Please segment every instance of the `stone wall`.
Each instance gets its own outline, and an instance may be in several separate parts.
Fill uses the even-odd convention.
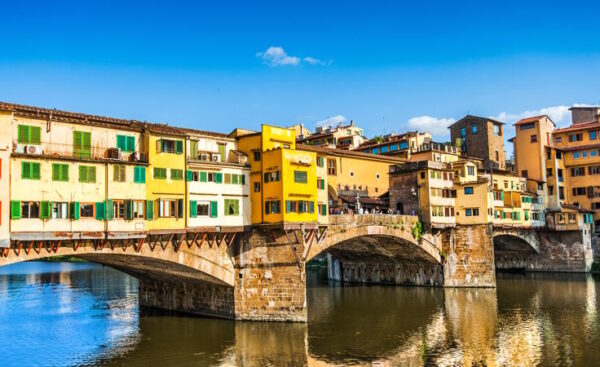
[[[496,267],[502,270],[517,270],[555,272],[585,272],[590,270],[593,258],[592,251],[591,237],[588,232],[580,231],[551,231],[545,230],[539,232],[540,243],[539,246],[539,253],[526,253],[514,251],[496,251],[495,255]]]
[[[444,264],[444,285],[451,287],[495,287],[496,283],[495,275],[494,254],[491,225],[457,225],[455,229],[448,229],[442,232],[442,247],[445,255]]]
[[[233,255],[236,272],[235,285],[235,311],[236,319],[243,320],[288,321],[307,321],[305,267],[302,261],[298,264],[292,248],[288,242],[288,238],[281,229],[266,230],[257,228],[244,234],[243,239]],[[289,238],[293,243],[297,255],[301,260],[304,250],[301,233],[299,234],[300,244],[293,233],[289,233]]]
[[[234,292],[233,287],[206,282],[189,280],[173,281],[155,279],[142,277],[138,277],[140,306],[195,314],[205,316],[227,318],[234,319]]]
[[[329,279],[339,281],[356,283],[375,284],[419,285],[420,286],[443,286],[443,272],[441,264],[429,263],[421,263],[407,262],[399,263],[376,261],[356,261],[339,259],[328,254],[328,271]]]

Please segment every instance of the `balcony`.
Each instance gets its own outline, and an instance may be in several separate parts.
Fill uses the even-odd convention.
[[[13,141],[12,150],[12,154],[31,156],[39,156],[61,158],[69,158],[91,160],[109,160],[148,163],[147,154],[139,152],[122,152],[120,149],[112,147],[94,146],[87,148],[77,147],[71,144],[65,144],[49,143],[43,142],[39,144],[23,144]]]

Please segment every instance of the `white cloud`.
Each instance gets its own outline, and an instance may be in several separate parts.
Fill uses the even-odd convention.
[[[457,121],[453,118],[438,118],[426,115],[414,117],[408,120],[407,127],[412,130],[417,130],[421,132],[427,132],[431,133],[434,139],[448,139],[449,135],[449,131],[448,126]]]
[[[341,123],[345,123],[347,120],[346,116],[341,115],[336,115],[326,119],[315,122],[315,126],[334,126]]]
[[[571,113],[568,109],[572,106],[559,105],[553,106],[542,108],[538,110],[529,110],[518,113],[512,113],[502,112],[495,116],[489,116],[492,118],[507,123],[512,123],[528,117],[543,115],[547,115],[559,126],[565,126],[571,124]],[[575,107],[582,107],[589,106],[591,105],[577,103],[572,105]]]
[[[262,59],[263,63],[272,67],[281,66],[297,66],[304,62],[305,64],[314,65],[326,66],[331,64],[332,60],[326,62],[317,58],[312,57],[308,56],[301,58],[302,57],[288,55],[285,50],[281,47],[277,46],[271,46],[265,51],[256,53],[257,57]]]
[[[271,46],[264,52],[260,52],[255,55],[261,58],[266,65],[273,66],[277,66],[290,65],[294,66],[300,64],[300,58],[295,56],[289,56],[282,47],[277,47]]]

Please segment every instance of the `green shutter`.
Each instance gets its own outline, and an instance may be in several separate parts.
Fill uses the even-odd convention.
[[[190,217],[193,218],[197,217],[197,201],[193,200],[190,200]]]
[[[291,211],[291,201],[287,200],[285,203],[286,207],[286,213],[292,212]]]
[[[177,199],[177,218],[183,218],[184,216],[184,200],[182,199]]]
[[[18,143],[28,143],[29,135],[29,126],[23,125],[18,125],[18,135],[17,139]]]
[[[179,141],[179,140],[175,142],[176,144],[176,154],[182,154],[183,152],[183,141]]]
[[[154,204],[152,200],[147,200],[146,205],[146,220],[153,220],[153,214]]]
[[[193,175],[192,171],[188,170],[186,170],[186,181],[190,182],[191,180],[192,182],[193,176]]]
[[[42,201],[40,204],[40,219],[49,219],[50,217],[50,202],[48,201]]]
[[[215,182],[218,183],[222,183],[223,181],[223,174],[221,173],[216,173],[215,176]]]
[[[226,146],[223,144],[219,144],[218,146],[220,157],[221,155],[221,161],[224,162],[226,161]]]
[[[86,182],[87,178],[87,166],[80,165],[79,168],[79,182]]]
[[[117,135],[116,140],[116,147],[120,149],[122,151],[126,151],[126,137],[122,135]]]
[[[200,172],[200,182],[207,182],[207,172]]]
[[[39,180],[40,178],[40,163],[31,163],[32,167],[31,174],[32,172],[32,179]]]
[[[29,139],[29,143],[34,144],[40,144],[41,142],[41,128],[38,126],[30,126],[29,129],[29,134],[30,132]]]
[[[145,167],[137,166],[135,167],[134,168],[134,183],[145,183]]]
[[[73,131],[73,152],[76,157],[91,158],[91,133],[89,132]]]
[[[238,184],[239,179],[237,174],[233,174],[232,176],[232,180],[231,183],[234,184]]]
[[[99,220],[105,220],[106,216],[106,206],[105,202],[97,202],[96,205],[96,219]]]
[[[218,208],[217,201],[211,201],[210,204],[210,217],[212,218],[216,218],[218,215]]]
[[[125,203],[125,219],[128,220],[133,220],[133,200],[126,200]]]
[[[190,158],[193,159],[197,159],[198,157],[198,141],[191,140],[190,143]]]
[[[22,173],[21,175],[22,179],[31,179],[31,166],[29,162],[21,162]]]
[[[52,180],[55,181],[68,181],[68,165],[66,164],[52,164]]]
[[[315,202],[311,201],[309,203],[309,211],[311,214],[314,213],[315,209]]]
[[[241,176],[241,184],[244,185],[245,185],[245,176],[243,173]]]
[[[327,206],[326,204],[322,204],[322,215],[325,216],[327,215]]]
[[[108,220],[112,220],[114,217],[113,199],[108,199],[106,200],[105,215],[105,219]]]
[[[10,211],[11,219],[20,219],[21,217],[21,202],[19,201],[11,201],[11,209]]]
[[[72,220],[78,220],[79,218],[79,202],[71,202],[70,205],[70,215]]]
[[[131,136],[128,136],[126,139],[126,146],[127,152],[134,152],[135,150],[135,137]]]

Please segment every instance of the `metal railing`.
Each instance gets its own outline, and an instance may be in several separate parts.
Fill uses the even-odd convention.
[[[42,142],[38,144],[23,144],[13,140],[12,154],[21,154],[31,156],[38,156],[62,158],[77,158],[95,160],[103,160],[110,159],[118,161],[126,161],[147,162],[147,154],[139,152],[121,152],[118,148],[102,146],[78,147],[71,144],[63,144]]]

